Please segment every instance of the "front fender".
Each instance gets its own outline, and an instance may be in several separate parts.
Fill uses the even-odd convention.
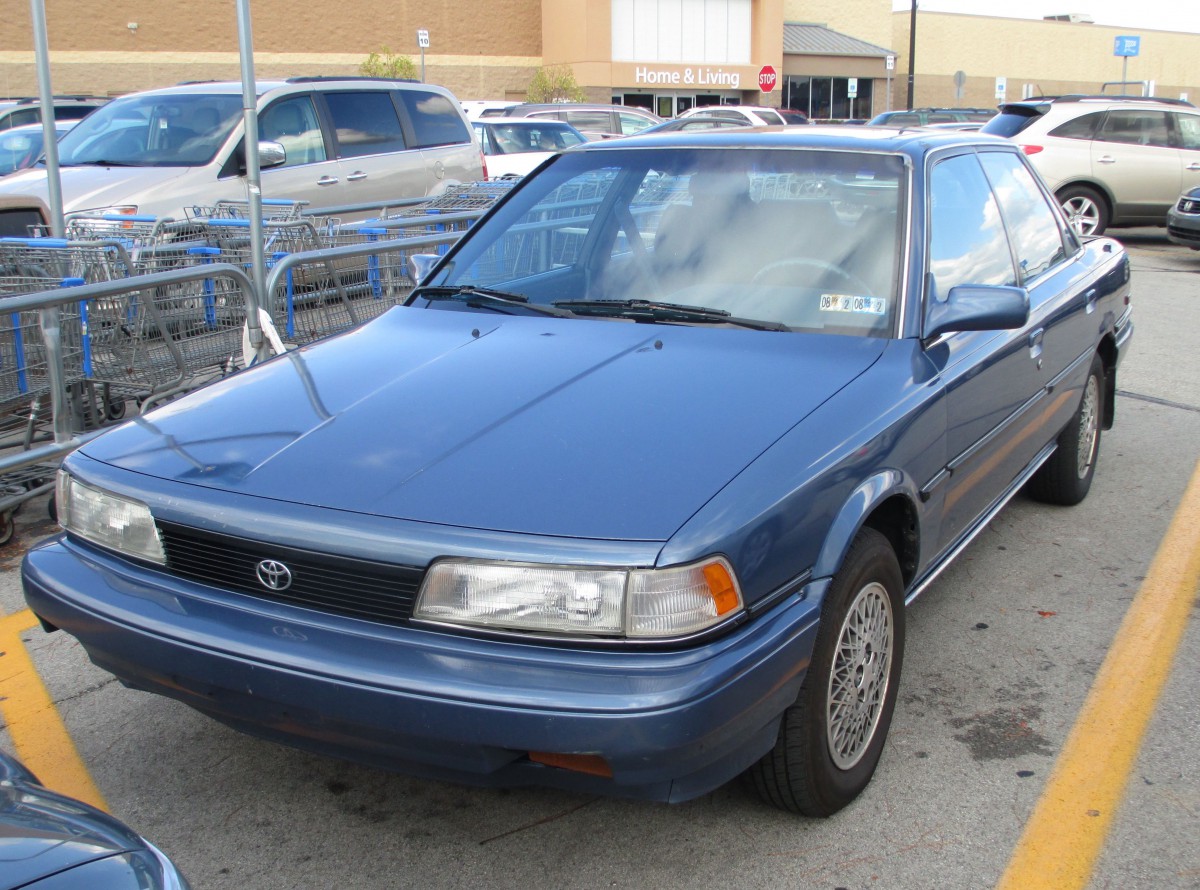
[[[899,470],[885,469],[876,473],[857,486],[845,502],[832,523],[812,570],[812,577],[819,579],[833,576],[840,567],[852,542],[873,512],[888,499],[897,495],[905,498],[909,504],[919,503],[916,488],[908,477]]]

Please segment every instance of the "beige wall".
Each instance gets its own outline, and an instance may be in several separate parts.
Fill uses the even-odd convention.
[[[1141,36],[1141,54],[1128,60],[1128,80],[1155,80],[1156,95],[1174,98],[1187,91],[1190,101],[1200,102],[1200,35],[1104,26],[942,13],[918,12],[914,106],[976,105],[989,108],[995,105],[995,77],[1007,78],[1007,100],[1020,100],[1024,83],[1033,84],[1034,94],[1099,93],[1102,83],[1122,79],[1122,59],[1113,55],[1114,37],[1133,33]],[[906,101],[910,14],[905,11],[892,14],[893,35],[890,42],[898,54],[892,106],[903,107]],[[967,76],[964,98],[956,101],[953,75],[961,69]]]
[[[893,33],[891,22],[891,0],[784,0],[783,13],[785,21],[791,22],[823,24],[832,29],[884,48],[900,49],[892,45]]]
[[[541,0],[345,0],[336,4],[314,0],[253,0],[251,7],[257,76],[264,77],[356,73],[365,56],[386,46],[421,63],[415,35],[418,27],[430,31],[431,45],[425,57],[427,80],[445,85],[462,98],[492,98],[515,92],[522,96],[536,68],[542,64]],[[79,92],[120,93],[195,79],[237,79],[239,72],[235,0],[124,0],[82,7],[77,0],[45,0],[53,88],[56,93]],[[29,3],[19,0],[4,0],[0,24],[0,95],[29,95],[37,93]],[[484,54],[494,47],[505,55]],[[130,21],[139,24],[135,32],[127,27]]]

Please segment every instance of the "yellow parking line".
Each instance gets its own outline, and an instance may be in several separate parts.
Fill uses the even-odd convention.
[[[1147,576],[1120,627],[997,889],[1002,890],[1069,890],[1086,887],[1119,806],[1145,732],[1166,681],[1189,618],[1189,613],[1200,582],[1200,468],[1197,464],[1182,501],[1155,556]]]
[[[62,719],[26,650],[20,634],[37,626],[37,619],[28,609],[18,613],[0,618],[0,710],[16,748],[17,757],[48,787],[103,809],[107,809],[104,799],[79,755]]]

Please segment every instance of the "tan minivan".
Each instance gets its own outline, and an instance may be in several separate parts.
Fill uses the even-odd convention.
[[[456,98],[445,89],[432,85],[363,78],[297,78],[257,84],[262,189],[264,197],[306,202],[310,210],[438,195],[450,184],[483,180],[483,157]],[[181,220],[191,208],[247,198],[243,141],[242,87],[239,82],[190,84],[128,95],[112,101],[81,121],[58,145],[64,213],[129,213]],[[0,180],[0,236],[26,236],[30,209],[44,207],[47,199],[46,167],[39,165]]]

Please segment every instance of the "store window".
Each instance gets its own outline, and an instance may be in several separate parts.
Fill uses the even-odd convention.
[[[751,64],[751,0],[612,0],[612,57],[614,61],[679,62],[701,62],[711,64]]]
[[[849,77],[811,77],[799,75],[786,75],[784,79],[782,107],[802,111],[812,120],[854,120],[868,119],[873,116],[873,80],[860,77],[856,79],[856,97],[849,96]]]

